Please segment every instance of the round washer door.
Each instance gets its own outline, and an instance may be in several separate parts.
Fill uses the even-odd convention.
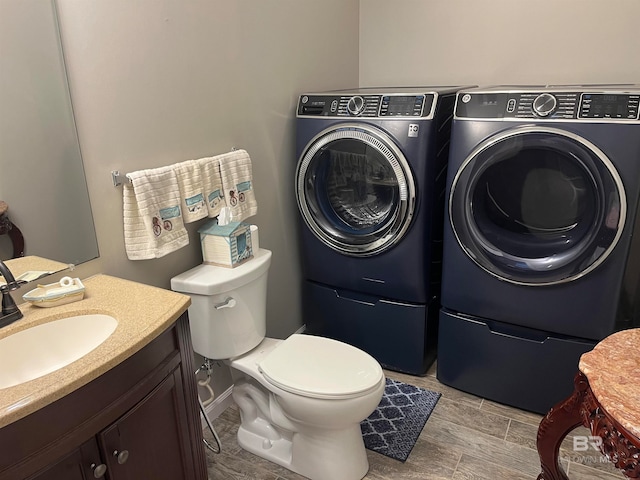
[[[341,124],[322,131],[309,143],[299,159],[296,175],[296,193],[298,206],[304,221],[318,239],[331,248],[343,254],[355,256],[369,256],[378,254],[392,247],[403,237],[410,225],[415,206],[415,186],[408,162],[403,154],[388,135],[377,128],[360,124]]]
[[[627,207],[623,184],[614,166],[602,151],[589,141],[570,132],[553,128],[527,126],[513,129],[490,138],[478,146],[467,158],[455,176],[449,196],[449,216],[457,240],[468,256],[487,272],[505,281],[532,286],[553,284],[571,281],[588,273],[602,263],[614,248],[623,230]]]

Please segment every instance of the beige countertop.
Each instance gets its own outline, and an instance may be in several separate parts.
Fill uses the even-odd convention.
[[[80,359],[60,369],[39,378],[8,388],[0,389],[0,427],[16,421],[85,385],[140,350],[174,323],[190,304],[190,298],[185,295],[167,290],[101,274],[82,280],[86,290],[84,299],[70,304],[48,308],[36,307],[26,303],[19,306],[25,317],[0,329],[0,339],[27,328],[69,316],[85,314],[107,314],[117,319],[118,325],[112,335],[95,349]]]
[[[603,409],[632,434],[640,439],[640,328],[618,331],[597,344],[593,350],[582,355],[579,365],[579,369],[588,379],[590,388]]]

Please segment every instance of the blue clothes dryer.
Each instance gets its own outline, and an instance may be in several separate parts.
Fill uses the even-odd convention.
[[[297,159],[295,190],[300,213],[301,253],[305,280],[303,310],[307,331],[350,343],[370,353],[385,367],[413,374],[424,374],[435,357],[440,289],[444,195],[450,130],[456,87],[421,87],[417,88],[361,89],[301,95],[297,106]]]
[[[452,130],[447,187],[447,205],[444,232],[443,276],[439,336],[438,379],[443,383],[499,402],[542,413],[571,393],[580,355],[614,331],[640,325],[640,222],[637,208],[640,197],[640,129],[639,112],[640,86],[603,86],[539,87],[500,87],[464,90],[458,93]]]

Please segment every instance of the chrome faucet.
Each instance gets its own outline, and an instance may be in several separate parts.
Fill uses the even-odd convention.
[[[0,290],[2,294],[2,308],[0,316],[0,328],[5,326],[23,317],[23,316],[18,307],[11,296],[10,292],[20,288],[20,284],[15,279],[13,275],[5,264],[0,259],[0,273],[4,278],[7,284],[0,285]]]

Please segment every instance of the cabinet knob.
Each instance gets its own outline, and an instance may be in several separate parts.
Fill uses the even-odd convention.
[[[94,478],[102,478],[106,472],[108,467],[104,464],[102,464],[96,465],[94,462],[90,467],[92,470]]]
[[[128,450],[124,450],[120,451],[116,450],[113,452],[113,456],[116,457],[119,464],[124,464],[128,460],[129,454]]]

